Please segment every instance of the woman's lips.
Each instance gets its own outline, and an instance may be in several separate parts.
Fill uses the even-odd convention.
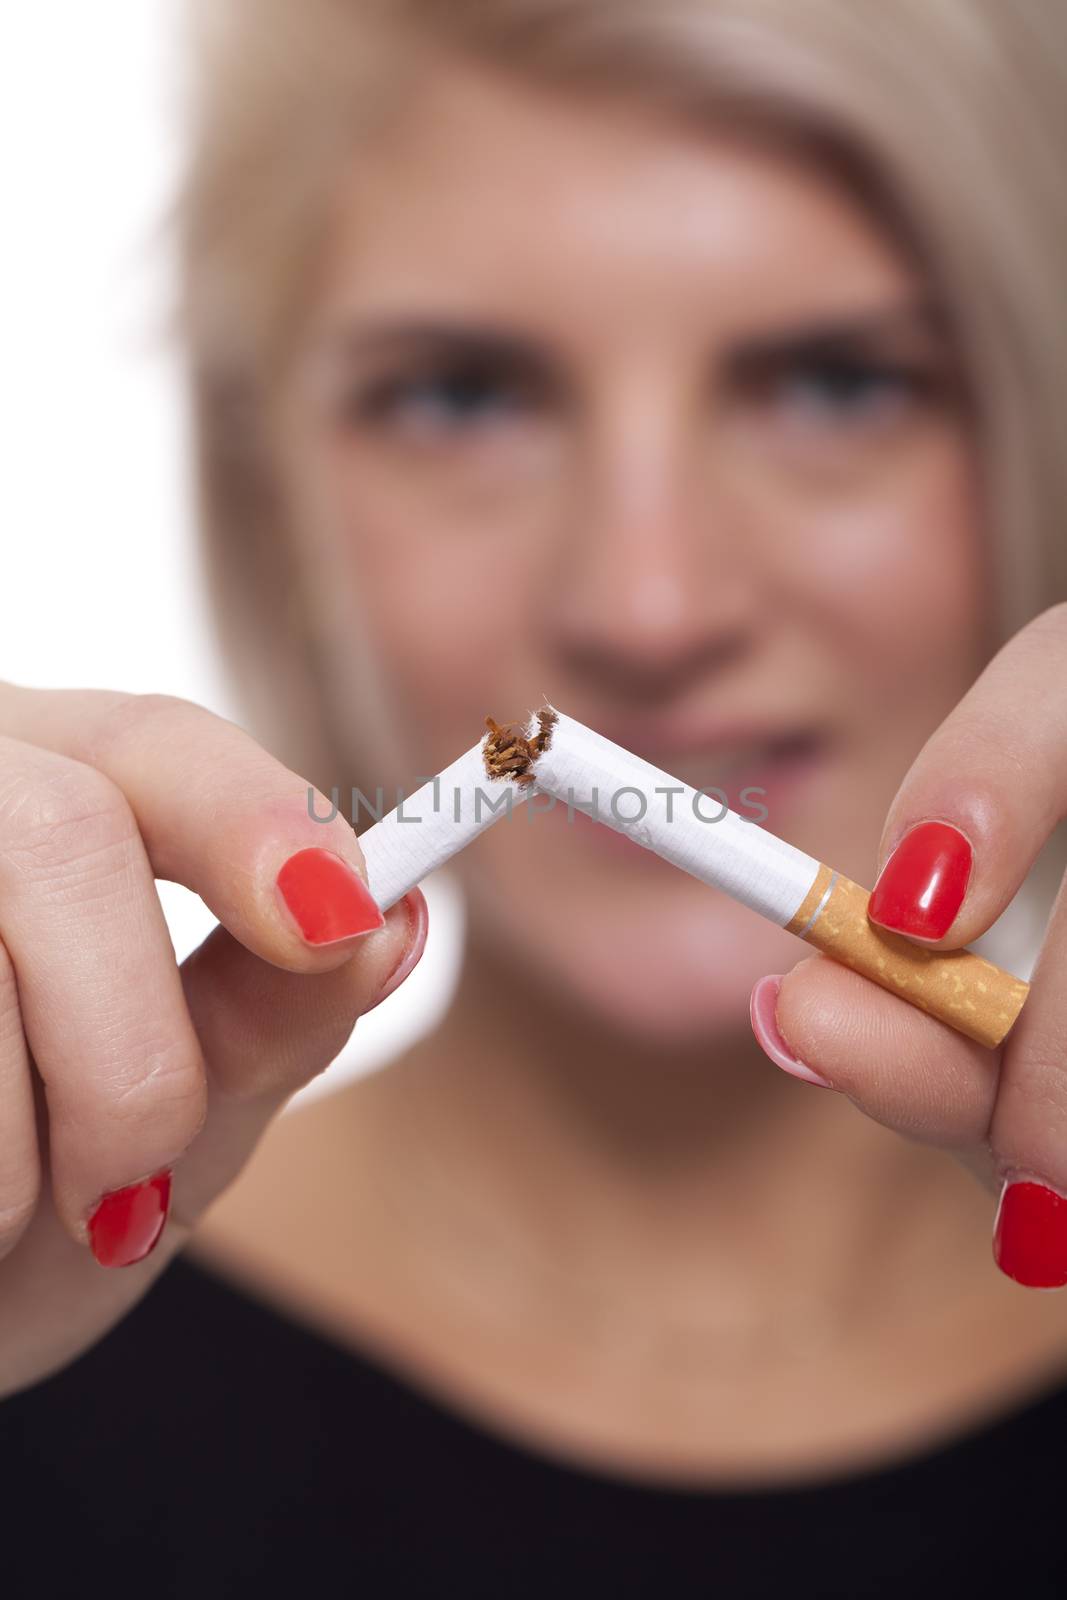
[[[739,761],[735,758],[696,760],[692,752],[673,761],[663,752],[655,764],[706,795],[700,802],[700,814],[711,826],[724,804],[731,810],[781,836],[796,800],[806,784],[824,768],[827,745],[822,735],[799,733],[774,739],[771,744]],[[558,799],[555,806],[543,812],[576,829],[583,843],[618,857],[624,855],[652,862],[659,859],[628,836],[572,807],[569,819],[567,805]],[[610,814],[610,796],[598,796],[598,810],[601,818]],[[633,796],[626,796],[626,811],[634,806]],[[547,803],[541,800],[536,808],[540,811]]]
[[[729,807],[774,832],[779,832],[778,818],[786,816],[803,786],[825,768],[827,742],[813,735],[770,751],[740,773],[735,774],[719,787],[725,791]]]

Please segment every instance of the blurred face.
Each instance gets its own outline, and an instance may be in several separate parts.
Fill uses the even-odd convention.
[[[924,281],[862,208],[827,176],[753,144],[673,125],[625,102],[570,99],[465,66],[443,67],[360,162],[339,194],[294,373],[289,439],[297,508],[342,716],[366,791],[436,772],[479,739],[486,718],[521,720],[545,698],[689,784],[724,790],[731,805],[795,844],[869,886],[885,810],[918,747],[971,682],[983,659],[983,591],[974,465],[949,347]],[[475,928],[495,949],[613,1025],[666,1043],[739,1028],[755,978],[790,967],[805,951],[794,938],[610,831],[556,809],[517,808],[457,859]]]

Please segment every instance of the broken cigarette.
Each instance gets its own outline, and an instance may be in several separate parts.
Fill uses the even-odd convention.
[[[1004,1040],[1027,998],[1030,985],[969,950],[934,951],[876,927],[867,917],[869,892],[837,871],[569,717],[547,704],[532,715],[522,732],[487,718],[488,734],[450,766],[360,836],[371,890],[383,911],[520,802],[541,793],[589,815],[793,933],[811,945],[988,1048]]]

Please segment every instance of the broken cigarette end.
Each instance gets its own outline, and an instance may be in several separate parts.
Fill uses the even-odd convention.
[[[483,750],[486,773],[493,778],[508,778],[524,786],[535,782],[535,774],[531,769],[537,757],[547,749],[550,742],[552,729],[557,720],[557,714],[551,707],[545,706],[537,711],[537,731],[530,737],[515,729],[514,724],[499,724],[489,715],[485,720],[489,731],[484,741]]]

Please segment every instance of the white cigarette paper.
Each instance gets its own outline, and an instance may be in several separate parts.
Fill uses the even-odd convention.
[[[816,876],[820,862],[724,806],[716,794],[696,790],[552,707],[554,715],[549,746],[532,762],[533,786],[489,775],[485,760],[486,737],[360,836],[372,893],[383,912],[506,813],[510,807],[537,793],[591,815],[704,882],[720,889],[783,927],[793,918]],[[526,727],[526,737],[533,737],[538,727],[536,714]]]
[[[359,841],[366,863],[369,888],[383,913],[434,870],[472,842],[475,837],[528,797],[529,789],[508,779],[490,777],[486,770],[483,739],[362,834]]]
[[[716,792],[698,791],[557,710],[548,747],[532,764],[536,789],[589,814],[609,826],[711,886],[718,888],[782,927],[793,918],[814,881],[820,862],[727,808]]]
[[[539,795],[591,816],[791,932],[828,955],[989,1048],[1003,1041],[1027,997],[1029,985],[969,950],[933,951],[877,927],[867,916],[868,891],[829,866],[727,808],[715,791],[695,790],[549,705],[534,713],[520,735],[487,719],[490,730],[477,744],[360,837],[372,894],[383,911],[520,803]]]

